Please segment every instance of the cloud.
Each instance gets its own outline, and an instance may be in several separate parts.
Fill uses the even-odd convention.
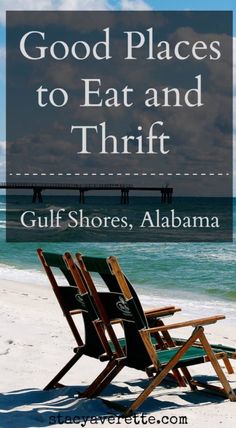
[[[1,46],[0,49],[0,84],[5,83],[5,66],[6,54],[6,50],[5,46]],[[0,143],[1,145],[1,141]]]
[[[82,0],[84,1],[78,0],[60,0],[59,3],[57,10],[107,10],[111,9],[111,7],[108,0]]]
[[[6,144],[5,141],[0,141],[0,155],[1,157],[4,153],[5,156],[5,148]]]
[[[143,0],[121,0],[120,2],[121,10],[135,10],[133,11],[142,10],[150,10],[152,9],[150,5],[146,2]]]
[[[5,47],[1,46],[3,47],[0,47],[0,61],[5,60],[6,56],[6,51]]]
[[[52,0],[37,0],[37,2],[34,0],[1,0],[0,9],[0,23],[4,25],[5,25],[5,11],[16,10],[53,10],[55,2]]]
[[[109,0],[47,0],[1,0],[0,5],[0,24],[5,25],[5,14],[6,10],[22,11],[27,10],[34,11],[61,10],[111,10],[112,6],[110,5]],[[141,1],[137,3],[145,3]],[[130,2],[134,5],[135,2]]]
[[[24,10],[69,10],[81,9],[86,10],[111,9],[110,2],[105,0],[90,0],[86,1],[70,0],[38,0],[36,3],[35,0],[7,0],[2,0],[0,4],[0,20],[2,15],[4,16],[5,9]],[[141,0],[133,1],[135,0],[122,0],[118,3],[122,10],[151,10],[150,6],[145,1]],[[75,82],[74,76],[67,64],[64,70],[71,84]],[[190,125],[184,122],[180,123],[180,116],[179,119],[179,123],[180,129],[184,129],[187,138]],[[235,61],[233,70],[234,78],[234,101],[236,101],[236,61]],[[211,121],[214,122],[214,118],[217,114],[218,102],[216,102],[211,112]],[[4,153],[4,142],[0,142],[0,166]],[[137,71],[134,77],[140,79],[139,73],[142,74],[144,70],[137,70]],[[0,49],[0,60],[4,58],[4,49]],[[222,85],[225,83],[223,77],[224,71],[222,68],[222,79],[220,80]],[[184,34],[179,35],[184,39],[186,36],[186,29],[184,29]],[[55,79],[60,77],[58,68],[58,73],[55,72]],[[61,149],[65,143],[63,140],[59,145]],[[236,43],[234,38],[234,53],[236,50]],[[175,124],[177,118],[173,114],[173,120]],[[235,131],[235,136],[234,140],[236,141],[236,128]],[[52,152],[50,161],[54,155]],[[149,69],[146,68],[146,74]],[[63,158],[63,152],[60,159]],[[56,84],[60,84],[58,80]],[[132,75],[132,80],[135,79]],[[119,114],[116,111],[116,116]],[[233,58],[236,58],[235,54]],[[127,168],[128,166],[128,160],[127,162]],[[202,131],[204,131],[203,127]]]

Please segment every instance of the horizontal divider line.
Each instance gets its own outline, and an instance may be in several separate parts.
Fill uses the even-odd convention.
[[[9,176],[123,176],[177,176],[231,176],[231,173],[221,173],[223,172],[217,173],[207,173],[203,172],[195,173],[178,173],[180,172],[172,173],[158,173],[152,172],[130,173],[108,173],[101,172],[97,173],[8,173]]]

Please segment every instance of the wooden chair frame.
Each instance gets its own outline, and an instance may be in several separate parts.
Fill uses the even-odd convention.
[[[106,312],[102,307],[102,305],[99,299],[95,284],[91,275],[87,268],[82,255],[80,253],[76,253],[76,258],[82,275],[86,283],[89,290],[95,301],[95,303],[100,310],[100,316],[102,321],[107,327],[111,321],[107,317]],[[162,318],[167,316],[171,316],[178,312],[182,310],[176,307],[172,305],[173,306],[168,306],[152,309],[147,310],[144,312],[146,317],[152,325],[164,325]],[[187,383],[186,379],[188,376],[188,372],[186,368],[182,368],[183,377],[178,369],[173,369],[173,377],[180,387],[185,387]],[[158,332],[153,334],[158,344],[161,349],[166,349],[167,347],[166,343]],[[124,279],[128,287],[130,295],[131,296],[138,300],[138,296],[130,283],[124,275]],[[119,283],[117,279],[117,286],[118,287],[114,288],[114,282],[112,288],[103,275],[102,278],[105,283],[110,291],[120,291]],[[175,346],[175,345],[167,331],[163,335],[165,339],[169,346]],[[146,372],[149,378],[153,376],[152,370],[149,368],[147,368]],[[122,322],[118,319],[111,322],[113,323]],[[114,275],[110,270],[111,275],[115,276]],[[110,265],[106,262],[108,267]]]
[[[236,401],[236,396],[219,364],[218,359],[224,357],[225,359],[225,353],[221,353],[215,354],[212,349],[205,335],[203,326],[215,323],[225,318],[223,315],[213,316],[190,321],[150,328],[145,328],[138,330],[155,369],[157,373],[154,378],[150,383],[126,411],[125,416],[129,415],[141,405],[152,391],[157,387],[166,376],[173,368],[177,367],[181,359],[192,345],[198,340],[199,340],[206,354],[205,359],[206,362],[210,362],[222,386],[221,388],[214,385],[212,385],[189,378],[188,381],[193,390],[199,386],[221,394],[230,399],[230,401]],[[158,356],[150,340],[150,334],[153,333],[169,332],[169,330],[186,327],[193,326],[194,330],[192,334],[179,349],[166,365],[162,366],[158,360]],[[108,262],[119,283],[122,292],[127,302],[132,299],[132,296],[116,257],[109,257]]]
[[[97,264],[96,260],[104,262],[109,266],[109,261],[105,259],[89,257],[84,257],[78,252],[76,256],[78,264],[82,274],[93,297],[96,297],[96,288],[92,277],[89,270],[94,269],[91,265],[91,259],[95,259],[95,267]],[[122,277],[124,283],[129,294],[129,298],[134,297],[137,304],[140,305],[136,292],[127,278],[119,267],[119,271],[116,277],[110,268],[109,270],[110,276],[113,276],[112,281],[108,279],[109,275],[105,275],[99,272],[103,280],[111,292],[112,291],[120,291],[119,276]],[[144,312],[150,326],[159,326],[164,325],[162,317],[172,315],[181,310],[173,305],[161,308],[148,310]],[[157,331],[152,333],[156,340],[160,349],[165,349],[177,346],[176,340],[172,337],[168,331],[163,331],[161,335]],[[217,355],[223,359],[226,368],[229,374],[235,373],[228,357],[233,358],[233,352],[227,348],[227,354],[224,346],[221,350],[216,347]],[[175,369],[173,370],[173,374],[179,385],[180,386],[187,386],[189,375],[187,368],[181,368],[183,375],[182,377],[179,370]],[[147,374],[152,377],[152,369],[147,368]],[[106,322],[104,316],[104,310],[101,314],[102,320]],[[186,341],[180,339],[177,341],[183,344]],[[87,267],[86,259],[90,260],[88,263],[88,267]],[[201,346],[200,342],[196,345]]]
[[[53,388],[57,388],[65,386],[58,382],[62,379],[62,378],[75,364],[85,353],[86,356],[86,343],[83,342],[72,316],[83,313],[81,309],[67,310],[60,291],[60,287],[57,282],[51,268],[47,263],[42,249],[37,250],[40,259],[45,270],[64,315],[68,323],[74,337],[77,345],[74,349],[75,354],[57,374],[53,378],[45,387],[44,390],[48,390]],[[115,353],[112,351],[105,334],[104,326],[100,323],[98,315],[91,322],[94,326],[94,332],[96,332],[101,348],[100,355],[97,351],[96,355],[88,355],[99,359],[102,361],[108,361],[107,365],[98,376],[91,385],[98,385],[108,376],[110,372],[114,372],[121,362],[124,357],[123,352],[119,345],[114,334],[112,337],[112,343],[115,343],[116,349]],[[79,273],[78,269],[74,265],[73,276],[71,277],[76,277],[76,287],[79,291],[81,300],[85,302],[89,295],[88,291]],[[93,388],[88,387],[88,393],[93,393]],[[66,268],[68,261],[68,257],[66,257],[65,266]]]
[[[226,317],[219,315],[218,316],[202,318],[185,322],[166,325],[160,320],[159,325],[152,327],[141,325],[135,327],[150,360],[153,377],[149,384],[126,411],[123,415],[129,415],[141,405],[153,390],[171,371],[181,369],[192,390],[196,390],[200,386],[227,397],[232,401],[236,401],[236,396],[230,385],[219,364],[218,359],[227,357],[225,352],[214,353],[206,338],[203,326],[214,323]],[[80,269],[74,262],[70,254],[66,253],[64,257],[65,264],[73,278],[75,286],[79,289],[80,297],[85,300],[93,297],[96,315],[93,319],[92,323],[104,353],[94,357],[109,360],[107,365],[81,396],[93,397],[99,394],[114,378],[127,363],[127,356],[121,346],[113,328],[113,322],[124,322],[124,318],[108,316],[107,312],[94,285],[90,280],[85,269],[81,269],[83,260],[80,254],[76,255]],[[50,267],[46,262],[42,250],[38,249],[38,254],[62,309],[77,343],[76,353],[44,389],[61,386],[59,381],[78,360],[84,354],[85,344],[81,338],[74,322],[72,316],[82,311],[75,309],[66,312],[59,290],[57,282]],[[188,361],[182,362],[183,357],[198,340],[205,352],[204,361],[210,362],[222,386],[209,385],[192,378],[188,370]],[[133,297],[125,277],[115,257],[108,257],[107,262],[120,287],[120,292],[128,306],[132,308]],[[154,347],[150,339],[151,334],[157,335],[162,345],[177,349],[175,355],[165,364],[161,363],[158,357],[158,352]],[[180,346],[176,346],[171,337],[169,331],[173,329],[181,328],[191,326],[195,328],[190,337]],[[160,309],[159,314],[175,313],[174,306]],[[113,346],[113,351],[106,335],[107,334]],[[149,313],[158,313],[153,310]]]

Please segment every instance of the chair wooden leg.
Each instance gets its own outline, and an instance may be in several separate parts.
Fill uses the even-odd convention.
[[[180,376],[181,380],[182,381],[178,382],[180,387],[185,387],[187,382],[191,389],[192,390],[196,390],[197,388],[192,382],[192,378],[189,371],[187,367],[184,367],[179,370],[177,369],[173,369],[173,372],[177,370]],[[176,345],[175,341],[173,339],[168,331],[164,332],[163,331],[163,336],[165,339],[168,345],[168,347],[175,347]],[[183,375],[182,377],[180,374],[180,370],[182,371]],[[165,324],[163,323],[162,323],[163,325]],[[181,343],[184,344],[184,343],[185,342]]]
[[[226,354],[224,358],[223,356],[223,359],[226,369],[228,373],[229,374],[233,374],[234,372],[234,370],[229,359],[227,355]]]
[[[169,347],[175,347],[175,344],[170,335],[168,331],[167,332],[163,332],[163,337],[157,332],[153,334],[153,335],[157,341],[158,344],[160,349],[166,349]],[[177,382],[180,387],[185,387],[186,385],[185,379],[181,374],[179,369],[173,369],[173,375]],[[156,319],[154,325],[157,326],[164,326],[164,322],[160,319]]]
[[[177,382],[180,388],[181,387],[186,387],[185,377],[183,377],[178,369],[174,369],[172,370],[173,374],[173,375]]]
[[[228,357],[226,352],[221,351],[221,352],[214,350],[214,348],[212,349],[215,355],[218,360],[220,359],[223,360],[225,367],[229,375],[234,373],[234,370]],[[210,361],[209,357],[207,355],[206,360],[206,361]]]
[[[153,380],[147,387],[137,398],[127,410],[125,411],[124,416],[128,416],[132,414],[134,410],[136,410],[145,400],[148,396],[155,388],[155,387],[159,385],[164,378],[165,378],[169,371],[173,369],[180,359],[192,345],[199,336],[201,330],[198,326],[194,331],[191,336],[179,350],[169,362]]]
[[[193,391],[197,390],[197,386],[194,384],[193,379],[187,367],[182,367],[181,369],[186,380],[192,391]]]
[[[121,363],[116,366],[115,367],[108,375],[101,384],[97,387],[92,396],[92,398],[100,394],[104,388],[110,384],[110,383],[117,375],[122,369],[124,366],[124,364],[121,364]]]
[[[225,394],[230,400],[231,401],[236,401],[236,396],[234,392],[230,386],[228,381],[223,371],[220,366],[218,361],[210,345],[207,340],[203,330],[202,331],[199,337],[199,338],[214,369],[223,387]]]
[[[124,364],[123,363],[116,360],[111,360],[104,369],[91,384],[86,390],[79,394],[79,397],[83,397],[92,398],[98,395],[111,381],[118,373],[124,366]]]
[[[83,354],[83,352],[82,350],[77,352],[76,353],[69,361],[58,373],[46,386],[44,389],[45,390],[53,389],[54,388],[60,387],[63,386],[58,383],[61,378],[67,373],[80,358]]]

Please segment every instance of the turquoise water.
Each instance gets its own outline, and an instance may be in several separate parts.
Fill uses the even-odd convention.
[[[165,301],[185,299],[191,307],[195,301],[201,303],[205,308],[221,306],[223,301],[232,315],[236,317],[236,243],[139,243],[135,244],[127,243],[84,243],[80,244],[74,243],[5,243],[5,207],[4,196],[0,196],[0,273],[2,279],[8,279],[39,284],[47,282],[37,258],[36,249],[41,246],[45,250],[63,252],[67,250],[73,253],[78,252],[95,256],[108,256],[112,254],[117,256],[123,269],[131,281],[136,287],[145,302],[149,304],[156,304],[158,300]]]

